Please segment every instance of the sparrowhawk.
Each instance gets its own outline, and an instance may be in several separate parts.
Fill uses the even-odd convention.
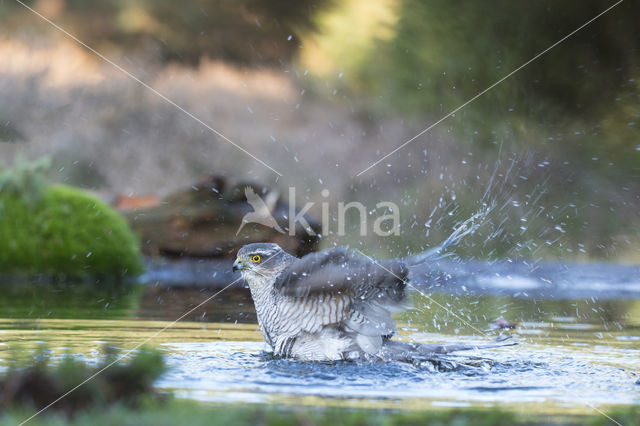
[[[349,359],[389,360],[394,359],[410,360],[414,357],[477,348],[470,345],[431,345],[402,342],[391,340],[396,328],[391,314],[402,309],[405,301],[405,289],[409,271],[408,265],[400,260],[374,261],[342,247],[309,254],[301,258],[294,257],[273,243],[255,243],[241,247],[232,269],[241,271],[250,288],[260,328],[265,340],[277,356],[313,361],[325,361]]]

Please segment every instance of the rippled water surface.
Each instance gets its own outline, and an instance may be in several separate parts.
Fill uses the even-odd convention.
[[[375,403],[408,407],[423,405],[469,406],[473,404],[518,404],[547,401],[562,406],[584,409],[585,405],[620,404],[634,404],[640,401],[632,370],[639,369],[640,349],[600,347],[586,353],[576,353],[572,347],[532,344],[524,344],[518,348],[478,351],[438,358],[436,363],[426,362],[416,365],[401,363],[369,364],[340,363],[322,364],[270,359],[261,353],[262,344],[253,342],[217,342],[213,343],[169,343],[162,345],[171,355],[172,372],[159,382],[158,386],[176,391],[181,396],[210,401],[246,401],[265,402],[291,399],[297,396],[314,397],[331,400],[339,399],[360,400],[364,404]],[[437,341],[456,339],[438,336]]]
[[[520,342],[517,346],[462,352],[411,364],[398,362],[374,364],[338,363],[305,363],[275,359],[266,353],[248,294],[240,289],[219,296],[151,340],[166,354],[170,369],[156,384],[159,389],[169,391],[180,397],[212,402],[292,403],[405,408],[488,406],[510,407],[522,411],[555,414],[591,414],[594,407],[604,409],[614,405],[640,404],[640,318],[640,299],[629,296],[604,298],[601,294],[574,298],[535,298],[515,288],[512,293],[480,296],[460,290],[444,292],[425,287],[422,294],[414,293],[414,309],[398,317],[401,339],[419,342],[488,342],[500,333],[515,334]],[[98,361],[106,341],[125,349],[153,336],[170,321],[213,294],[216,290],[187,287],[177,289],[151,286],[89,291],[70,288],[25,290],[5,287],[0,325],[0,366],[5,365],[8,348],[17,344],[29,348],[46,341],[54,355],[69,352],[90,361]],[[492,328],[493,320],[501,316],[516,325],[515,331]]]

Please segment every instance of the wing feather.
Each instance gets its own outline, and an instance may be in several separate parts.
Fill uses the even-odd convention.
[[[338,248],[320,252],[312,253],[294,261],[283,273],[279,275],[275,283],[275,289],[286,296],[305,298],[315,293],[336,294],[348,293],[365,300],[376,297],[380,303],[389,298],[389,302],[401,302],[404,298],[405,283],[408,273],[408,267],[402,262],[397,260],[383,261],[377,264],[371,260],[342,248]]]

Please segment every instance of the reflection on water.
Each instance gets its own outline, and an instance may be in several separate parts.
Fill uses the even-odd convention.
[[[183,287],[173,288],[158,286],[148,286],[139,284],[62,282],[37,282],[3,283],[0,278],[0,318],[26,319],[27,320],[49,318],[76,318],[81,319],[136,318],[158,320],[176,319],[217,292],[216,288]],[[229,289],[185,317],[185,321],[228,322],[253,323],[257,321],[249,291],[238,284],[236,288]]]
[[[219,289],[186,287],[172,288],[153,286],[146,289],[142,298],[140,306],[136,313],[137,318],[154,319],[175,319],[197,306],[220,290]],[[229,288],[206,304],[196,309],[185,318],[186,321],[223,322],[238,323],[257,323],[257,318],[249,292],[238,283],[236,288]]]
[[[206,401],[302,403],[408,408],[480,405],[512,406],[522,410],[540,411],[542,401],[545,412],[569,412],[590,413],[590,405],[603,407],[609,404],[640,404],[640,388],[635,383],[640,372],[640,300],[589,297],[561,300],[498,296],[472,296],[458,290],[455,295],[443,293],[414,294],[414,308],[398,317],[401,338],[425,343],[463,341],[483,342],[501,332],[489,326],[498,316],[515,323],[521,344],[514,347],[468,352],[439,357],[431,362],[374,364],[328,363],[304,363],[272,359],[262,351],[264,347],[248,292],[239,285],[232,291],[225,292],[155,338],[152,342],[165,351],[171,370],[156,384],[159,388],[172,391],[178,396]],[[212,295],[217,290],[185,287],[174,289],[157,286],[127,286],[45,285],[34,283],[28,285],[3,285],[0,300],[0,368],[5,365],[10,346],[18,345],[29,350],[46,341],[54,358],[67,352],[96,363],[107,341],[125,350],[150,337],[170,322]],[[488,335],[484,336],[471,328],[469,324]],[[437,305],[446,306],[456,317]]]
[[[400,318],[410,324],[420,328],[426,325],[434,331],[455,334],[463,330],[469,330],[469,327],[453,314],[473,325],[487,328],[496,318],[503,317],[517,324],[518,334],[535,334],[550,336],[550,331],[563,329],[568,330],[573,328],[599,330],[603,333],[625,329],[634,329],[640,322],[640,300],[626,299],[611,299],[601,300],[595,297],[589,297],[585,299],[555,299],[518,298],[503,296],[475,296],[449,295],[441,293],[414,294],[413,301],[413,308],[402,314]],[[447,306],[448,313],[438,305]],[[540,330],[540,326],[549,328]]]
[[[144,288],[137,284],[128,283],[102,282],[91,283],[51,281],[46,280],[14,281],[8,281],[0,276],[0,318],[9,318],[30,320],[48,318],[121,318],[133,315],[138,308]]]

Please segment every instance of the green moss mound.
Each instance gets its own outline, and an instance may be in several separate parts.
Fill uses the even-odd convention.
[[[43,188],[36,201],[14,191],[0,191],[0,266],[0,272],[5,273],[62,275],[77,277],[105,277],[115,278],[139,275],[143,270],[139,246],[125,219],[110,206],[84,191],[64,185],[51,185]]]

